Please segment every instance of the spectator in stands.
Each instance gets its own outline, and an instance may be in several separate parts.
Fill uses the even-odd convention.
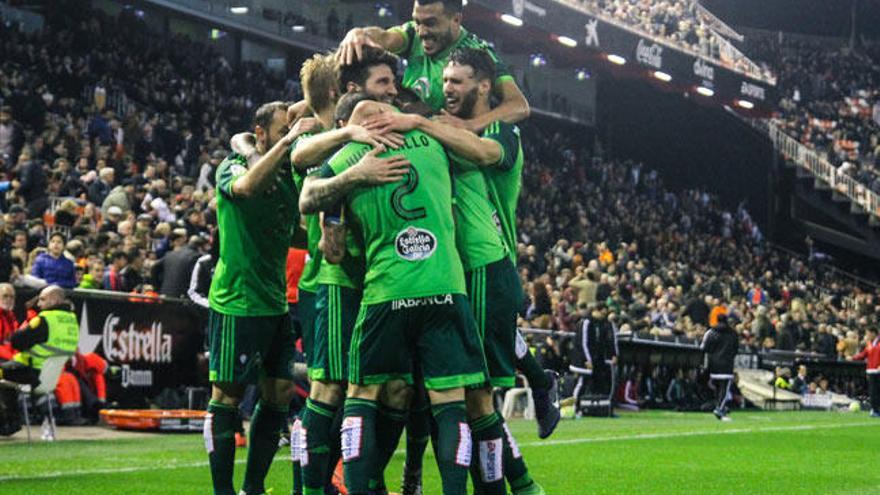
[[[191,274],[196,263],[201,256],[201,249],[205,243],[204,239],[198,236],[192,236],[187,243],[185,231],[177,234],[175,248],[154,264],[153,269],[153,279],[161,295],[172,297],[181,297],[185,296],[190,286]]]
[[[126,257],[127,263],[120,272],[121,282],[120,290],[124,292],[141,292],[142,286],[144,282],[143,274],[144,264],[144,257],[140,249],[135,247],[129,249],[126,253]]]
[[[48,183],[46,175],[41,162],[37,157],[33,156],[33,150],[26,148],[19,155],[17,167],[19,179],[18,185],[16,193],[24,200],[27,211],[28,218],[40,218],[48,205]]]
[[[119,250],[114,252],[111,259],[111,264],[104,274],[102,283],[103,289],[113,291],[123,291],[123,279],[121,274],[128,262],[128,255],[123,251]]]
[[[113,186],[115,178],[115,171],[112,167],[104,167],[99,169],[98,175],[98,179],[93,182],[88,189],[88,197],[89,201],[96,205],[102,205],[109,194]]]
[[[15,290],[11,283],[0,283],[0,361],[11,360],[14,352],[9,341],[13,333],[18,329],[19,325],[18,321],[14,313],[15,297]]]
[[[808,391],[809,381],[807,373],[807,367],[804,365],[798,365],[798,373],[794,380],[792,384],[791,390],[795,393],[802,395],[806,395]]]
[[[88,261],[87,270],[83,275],[78,288],[98,290],[104,289],[103,281],[105,276],[104,271],[105,267],[104,262],[100,257],[94,257]]]
[[[50,236],[47,252],[42,253],[37,257],[30,274],[43,280],[47,283],[53,285],[57,285],[63,288],[72,288],[77,286],[75,268],[73,262],[64,255],[65,238],[63,234],[59,233],[55,233]]]
[[[4,105],[0,107],[0,159],[3,159],[9,165],[13,157],[17,157],[24,143],[24,134],[20,125],[13,120],[12,115],[12,106]]]

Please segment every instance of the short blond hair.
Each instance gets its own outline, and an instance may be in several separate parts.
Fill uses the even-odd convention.
[[[318,113],[335,105],[334,95],[339,95],[339,69],[332,54],[315,54],[303,63],[300,73],[301,83],[307,104],[313,112]]]

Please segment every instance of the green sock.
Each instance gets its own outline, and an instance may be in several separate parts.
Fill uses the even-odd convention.
[[[503,467],[503,447],[504,439],[503,421],[497,413],[493,413],[470,422],[473,441],[473,456],[470,470],[475,494],[488,495],[506,495]]]
[[[222,404],[211,400],[207,409],[209,414],[204,423],[204,440],[208,454],[214,492],[215,495],[236,495],[233,485],[233,475],[235,456],[235,442],[234,435],[236,426],[239,421],[239,408]]]
[[[443,495],[460,495],[466,493],[468,472],[471,462],[471,436],[466,417],[464,400],[432,406],[432,413],[438,425],[437,462],[441,477],[443,490]]]
[[[528,349],[522,358],[517,357],[516,368],[522,372],[528,381],[530,388],[535,389],[545,389],[549,387],[550,383],[543,369],[537,361],[533,354]]]
[[[376,481],[376,488],[381,489],[385,487],[384,478],[384,471],[393,456],[398,444],[403,431],[407,423],[407,411],[389,407],[383,404],[379,406],[376,425],[376,431],[378,455],[378,462],[374,477]]]
[[[406,458],[405,462],[408,470],[412,471],[422,468],[424,454],[431,436],[431,419],[430,405],[426,402],[420,401],[419,405],[414,405],[409,414],[406,426]]]
[[[302,423],[300,418],[296,418],[291,428],[290,443],[290,455],[292,463],[292,482],[293,486],[292,495],[303,495],[303,490],[302,471],[300,462],[303,448],[301,439],[302,431]]]
[[[350,398],[345,401],[341,441],[345,483],[350,495],[366,495],[370,489],[370,480],[374,477],[377,453],[376,436],[376,420],[378,404],[374,401]]]
[[[518,446],[508,427],[499,416],[499,418],[502,422],[502,426],[504,433],[503,468],[505,477],[513,492],[515,493],[520,490],[530,487],[534,482],[531,478]]]
[[[330,438],[329,443],[330,451],[328,457],[328,470],[326,484],[332,484],[335,470],[341,458],[341,429],[344,413],[343,408],[339,407],[336,412],[330,431]]]
[[[302,422],[302,429],[306,447],[301,460],[305,495],[323,495],[326,482],[328,478],[329,460],[331,430],[337,407],[309,399],[306,404],[306,409]]]
[[[255,407],[251,420],[248,442],[247,462],[242,492],[249,495],[257,495],[265,492],[264,482],[278,447],[282,427],[285,423],[288,411],[288,407],[271,404],[260,400]]]

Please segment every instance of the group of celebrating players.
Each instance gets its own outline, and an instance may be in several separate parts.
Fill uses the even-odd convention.
[[[339,455],[343,460],[346,491],[352,495],[387,494],[383,473],[406,429],[406,456],[402,493],[420,494],[422,457],[431,438],[445,495],[465,495],[470,471],[475,494],[516,494],[544,494],[530,474],[512,435],[494,406],[492,387],[514,387],[516,368],[526,376],[533,391],[540,437],[549,437],[560,419],[554,401],[555,375],[540,368],[515,327],[524,296],[516,269],[516,212],[523,162],[519,131],[514,124],[529,115],[528,103],[490,46],[462,27],[462,0],[416,0],[411,22],[390,29],[356,28],[348,33],[335,54],[316,54],[302,65],[301,79],[305,100],[291,105],[280,102],[266,103],[255,112],[253,133],[235,136],[232,152],[216,171],[220,255],[210,290],[209,346],[212,395],[204,434],[215,494],[234,495],[233,474],[238,407],[246,385],[259,383],[262,392],[251,419],[243,494],[264,494],[264,481],[286,426],[294,372],[295,340],[302,338],[311,385],[309,399],[290,434],[295,494],[325,494]],[[289,245],[306,245],[309,256],[300,281],[297,308],[303,335],[297,335],[287,312],[285,266]],[[406,62],[398,88],[398,56]]]

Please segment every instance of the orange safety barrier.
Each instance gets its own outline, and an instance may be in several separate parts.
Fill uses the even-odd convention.
[[[138,410],[104,409],[99,412],[106,423],[116,428],[126,430],[182,431],[202,431],[205,419],[208,414],[206,411],[185,409],[175,410],[142,409]]]

